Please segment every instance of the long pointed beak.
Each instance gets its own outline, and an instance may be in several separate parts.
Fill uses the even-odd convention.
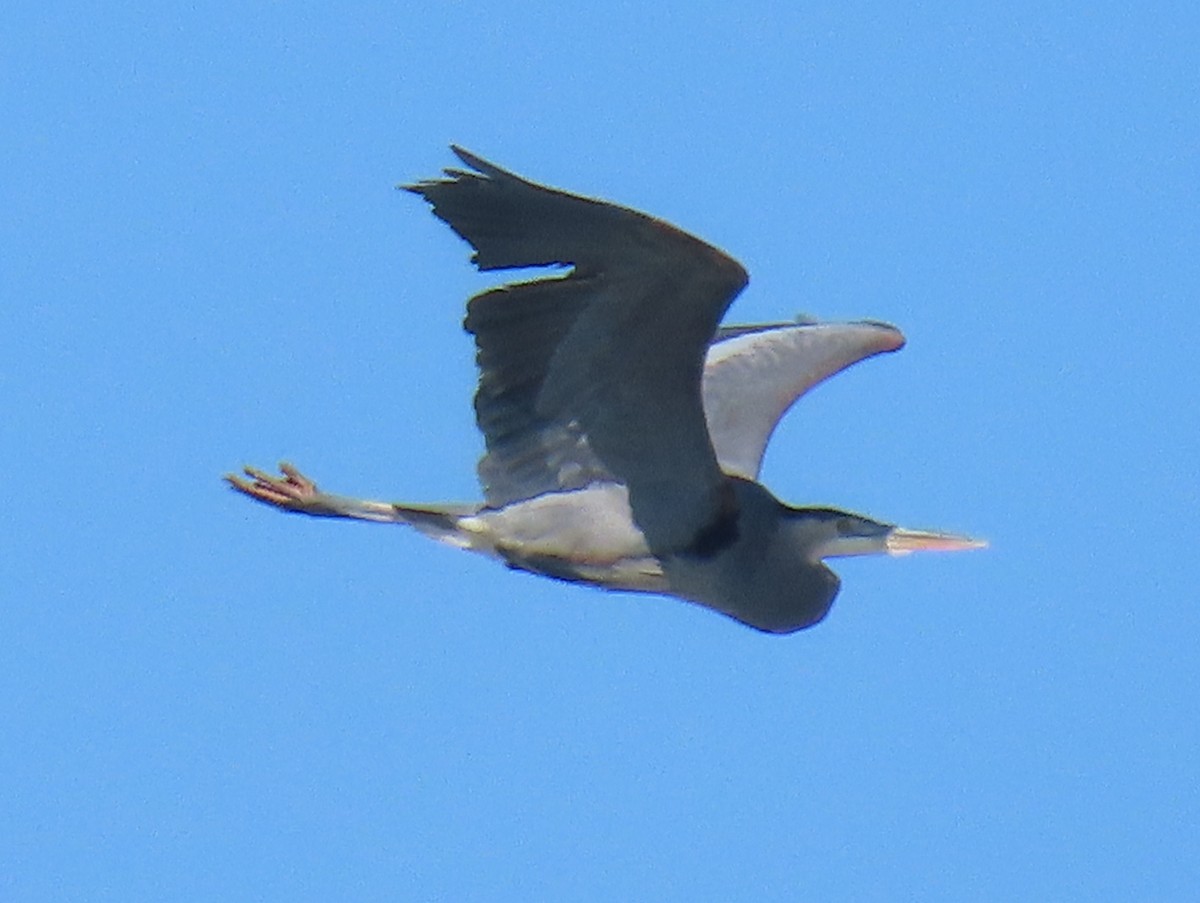
[[[986,541],[949,533],[930,531],[914,530],[895,526],[888,534],[885,541],[886,551],[893,556],[905,555],[917,551],[954,551],[986,548],[988,544]]]

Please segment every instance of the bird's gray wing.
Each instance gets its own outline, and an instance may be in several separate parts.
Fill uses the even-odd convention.
[[[779,420],[799,397],[825,379],[870,356],[900,349],[905,342],[901,332],[891,325],[876,322],[822,323],[802,323],[723,327],[707,354],[703,378],[703,401],[709,433],[721,467],[726,473],[757,481],[766,445]]]
[[[634,518],[653,550],[667,552],[690,548],[725,523],[730,496],[708,435],[700,391],[704,355],[724,312],[748,279],[742,266],[718,250],[664,222],[635,211],[536,185],[456,147],[452,149],[472,171],[447,169],[445,178],[404,186],[432,203],[433,211],[474,248],[473,262],[482,270],[555,265],[572,267],[562,275],[495,288],[470,299],[465,326],[476,338],[480,381],[475,400],[477,420],[488,447],[479,472],[491,506],[611,477],[628,486]]]

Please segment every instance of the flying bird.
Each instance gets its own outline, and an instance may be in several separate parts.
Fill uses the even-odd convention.
[[[433,212],[473,248],[472,262],[482,271],[537,267],[569,268],[542,278],[494,287],[468,300],[464,328],[475,338],[479,379],[473,406],[487,448],[477,467],[485,501],[477,504],[403,505],[328,494],[286,462],[277,476],[249,467],[225,480],[240,493],[292,513],[410,525],[435,540],[498,559],[511,568],[608,589],[663,594],[703,605],[761,631],[783,635],[814,625],[828,613],[841,583],[824,559],[853,555],[981,548],[985,543],[951,533],[908,529],[829,507],[788,507],[757,482],[763,453],[776,424],[796,399],[818,383],[860,360],[904,346],[897,328],[878,322],[829,323],[799,322],[720,328],[722,316],[749,279],[743,266],[713,246],[645,213],[535,184],[460,148],[451,148],[467,168],[447,168],[443,177],[400,187],[427,200]]]

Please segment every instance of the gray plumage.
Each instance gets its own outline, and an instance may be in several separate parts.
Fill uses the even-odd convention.
[[[403,187],[430,202],[433,212],[474,248],[473,261],[482,271],[547,265],[570,269],[545,278],[499,286],[469,299],[464,327],[475,338],[479,379],[474,411],[487,448],[477,468],[485,500],[480,506],[410,506],[327,495],[288,464],[279,478],[247,467],[248,478],[227,477],[234,488],[263,502],[301,513],[407,524],[440,541],[498,558],[514,568],[601,587],[672,595],[704,605],[766,632],[789,633],[824,618],[840,584],[822,559],[838,555],[979,547],[981,543],[951,534],[907,530],[847,512],[786,507],[757,482],[763,453],[775,425],[797,398],[824,379],[867,357],[903,347],[901,333],[888,324],[803,322],[721,328],[717,324],[748,279],[741,266],[722,252],[673,226],[633,210],[539,186],[455,147],[467,169],[447,169],[444,177]]]

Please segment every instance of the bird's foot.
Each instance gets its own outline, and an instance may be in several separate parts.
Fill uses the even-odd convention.
[[[317,488],[316,484],[291,465],[285,462],[278,465],[283,476],[274,476],[249,466],[243,468],[247,479],[235,474],[226,474],[224,478],[232,488],[256,500],[285,510],[313,514],[324,514],[327,506],[323,503],[325,496]]]

